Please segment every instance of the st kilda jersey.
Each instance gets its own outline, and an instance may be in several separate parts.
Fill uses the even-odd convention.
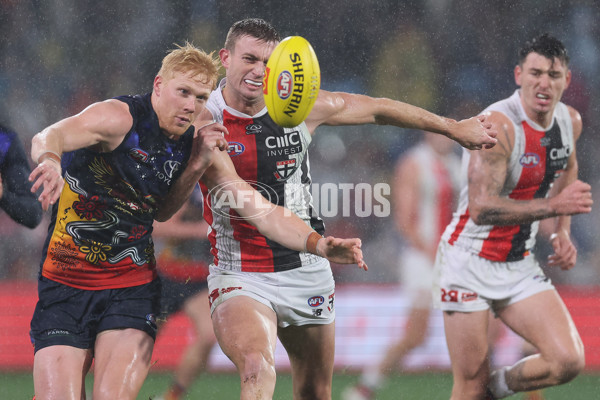
[[[157,277],[153,243],[151,237],[152,225],[157,206],[181,172],[189,156],[194,130],[193,126],[177,141],[171,140],[161,133],[157,116],[151,105],[150,94],[140,96],[124,96],[116,98],[128,104],[133,120],[133,126],[119,146],[111,152],[99,153],[86,148],[62,154],[62,167],[65,183],[59,202],[53,206],[52,218],[41,264],[43,277],[74,287],[89,290],[96,290],[128,287],[148,283]]]
[[[265,108],[255,115],[251,116],[241,113],[226,105],[222,95],[225,79],[210,96],[207,106],[216,121],[223,124],[228,130],[229,155],[239,176],[247,182],[273,203],[287,208],[296,214],[319,233],[324,234],[323,223],[314,210],[310,191],[311,179],[309,173],[308,146],[311,140],[311,136],[305,124],[292,128],[282,128],[273,122]],[[314,259],[314,255],[298,252],[284,247],[260,234],[253,226],[241,218],[231,207],[231,203],[217,200],[201,182],[204,199],[204,218],[210,226],[208,237],[212,247],[213,261],[218,267],[237,271],[260,272],[271,272],[288,270],[300,267],[310,259]]]
[[[416,188],[419,200],[417,211],[417,217],[412,223],[412,228],[419,239],[426,243],[437,243],[451,219],[456,203],[456,199],[460,186],[460,157],[453,152],[443,155],[436,152],[431,146],[424,143],[420,143],[409,150],[405,157],[409,158],[418,166],[419,174],[418,186]]]
[[[503,113],[512,121],[515,132],[515,144],[508,164],[507,179],[500,195],[517,200],[528,200],[546,197],[553,183],[566,167],[568,159],[574,148],[573,125],[567,106],[561,102],[557,104],[551,124],[546,130],[527,117],[520,100],[518,89],[512,96],[489,106],[485,111],[497,111]],[[468,189],[465,185],[462,189],[458,208],[451,223],[445,231],[442,239],[453,245],[459,246],[489,260],[507,262],[520,260],[529,254],[534,245],[539,224],[539,220],[529,224],[506,226],[476,225],[470,217],[468,209]],[[469,158],[469,151],[463,151],[463,171],[466,175]]]

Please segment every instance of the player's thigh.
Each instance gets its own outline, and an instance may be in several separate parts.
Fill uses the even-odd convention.
[[[563,301],[555,290],[545,290],[498,310],[497,313],[504,323],[539,350],[544,355],[558,355],[563,352],[583,354],[583,346],[575,325]]]
[[[455,379],[462,379],[471,380],[484,375],[485,368],[488,362],[487,358],[489,349],[487,335],[489,312],[487,309],[482,311],[466,312],[444,312],[444,327],[447,344],[452,365],[453,374]]]
[[[295,381],[322,379],[330,382],[333,371],[335,346],[335,322],[327,324],[313,324],[297,326],[292,325],[284,328],[279,328],[278,336],[282,344],[285,348],[289,357],[293,375]]]
[[[261,353],[270,364],[274,363],[274,351],[277,339],[277,318],[274,311],[266,305],[248,296],[238,295],[228,299],[216,307],[212,314],[213,327],[219,344],[224,353],[238,366],[242,365],[247,355]]]
[[[85,377],[91,365],[92,359],[92,354],[91,350],[62,345],[55,345],[40,349],[35,354],[33,372],[35,393],[38,400],[55,399],[65,400],[74,399],[80,399],[84,387]]]
[[[406,322],[405,331],[405,336],[411,338],[422,338],[424,341],[429,325],[429,321],[431,312],[431,308],[425,308],[417,307],[415,308],[411,308],[409,314],[408,318]]]
[[[97,337],[95,346],[94,383],[94,399],[103,399],[112,397],[117,398],[135,398],[147,375],[150,366],[154,342],[153,337],[141,330],[129,328],[103,331]]]

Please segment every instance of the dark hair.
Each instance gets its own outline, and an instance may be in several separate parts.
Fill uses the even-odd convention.
[[[558,58],[567,67],[569,63],[569,58],[567,50],[561,41],[547,33],[545,33],[527,42],[519,51],[519,64],[522,65],[528,54],[535,52],[551,60]]]
[[[265,42],[272,42],[276,43],[282,40],[281,39],[280,35],[272,25],[262,19],[256,18],[248,18],[234,23],[229,30],[225,42],[224,47],[228,50],[232,51],[235,46],[236,41],[243,36],[249,36]]]

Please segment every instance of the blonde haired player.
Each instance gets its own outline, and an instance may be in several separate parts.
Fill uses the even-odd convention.
[[[184,180],[192,170],[196,180],[212,165],[211,186],[239,179],[233,170],[218,157],[227,144],[223,137],[227,130],[218,123],[197,128],[192,124],[203,110],[218,75],[218,65],[211,56],[188,44],[170,52],[163,61],[163,67],[154,80],[152,92],[144,95],[123,96],[92,104],[80,113],[51,125],[33,138],[31,157],[39,164],[30,175],[33,192],[43,186],[39,200],[45,210],[52,205],[52,218],[42,260],[38,286],[39,298],[31,323],[31,337],[35,352],[33,373],[36,399],[72,400],[85,398],[85,377],[94,360],[93,399],[135,399],[149,370],[156,331],[156,318],[160,294],[151,235],[153,220],[160,218],[161,209],[172,207],[163,200],[177,181]],[[342,262],[357,262],[363,266],[359,240],[322,239],[294,215],[268,202],[247,185],[233,186],[228,189],[234,196],[239,188],[250,195],[254,201],[236,208],[241,215],[252,216],[259,210],[268,210],[269,214],[255,223],[264,234],[293,248],[309,250]]]

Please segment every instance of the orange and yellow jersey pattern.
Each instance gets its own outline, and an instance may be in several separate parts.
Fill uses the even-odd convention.
[[[193,134],[193,126],[177,141],[170,140],[160,132],[158,119],[150,103],[150,93],[142,96],[124,96],[116,98],[127,103],[134,120],[133,126],[117,149],[111,152],[99,153],[86,148],[63,154],[62,166],[65,183],[59,202],[53,207],[52,218],[41,263],[41,274],[47,278],[69,286],[90,290],[97,290],[128,287],[148,283],[157,277],[156,264],[151,233],[156,208],[182,170],[189,156]]]

